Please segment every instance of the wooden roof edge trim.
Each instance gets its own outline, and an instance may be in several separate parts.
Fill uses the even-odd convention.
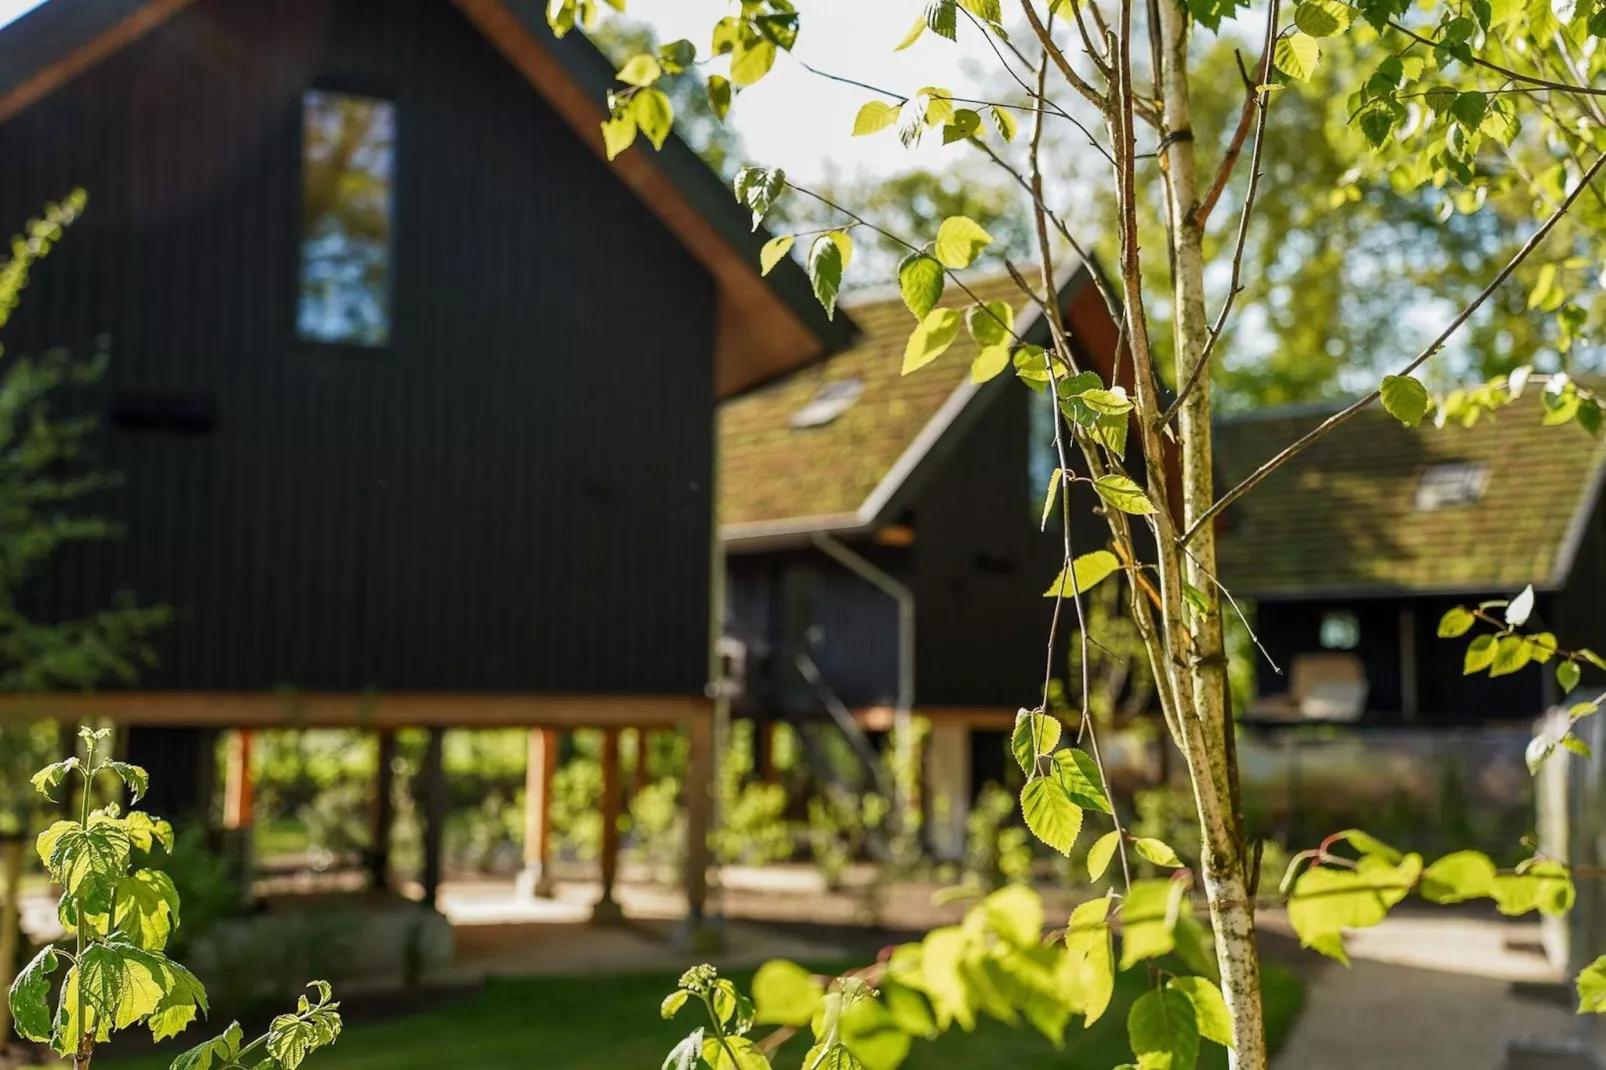
[[[730,552],[751,552],[807,544],[815,534],[852,535],[868,531],[872,524],[864,519],[862,510],[855,513],[840,513],[725,524],[719,528],[720,540]]]
[[[5,122],[60,87],[145,35],[191,4],[194,0],[147,0],[109,28],[74,50],[41,68],[0,97],[0,122]],[[41,10],[37,7],[22,18]]]
[[[416,693],[383,694],[318,692],[299,694],[260,692],[120,692],[19,694],[0,702],[0,724],[43,720],[74,721],[107,719],[124,725],[227,728],[416,727],[624,727],[676,725],[711,712],[713,700],[701,695],[646,695],[446,694]]]
[[[1224,577],[1223,582],[1232,589],[1235,597],[1267,603],[1283,603],[1321,601],[1420,599],[1452,597],[1474,597],[1498,593],[1510,594],[1509,584],[1501,582],[1465,582],[1428,586],[1407,587],[1387,584],[1364,584],[1303,588],[1257,588],[1250,586],[1236,587]],[[1557,593],[1565,587],[1546,577],[1537,577],[1531,582],[1537,594]]]

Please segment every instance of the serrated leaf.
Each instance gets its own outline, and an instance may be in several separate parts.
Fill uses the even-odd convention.
[[[959,310],[950,308],[937,308],[930,311],[912,333],[906,345],[900,374],[907,375],[929,364],[947,350],[957,338],[963,317]]]
[[[1424,871],[1420,886],[1420,894],[1431,902],[1449,904],[1490,895],[1497,872],[1493,862],[1481,852],[1466,850],[1447,855],[1437,860]]]
[[[995,105],[989,108],[989,114],[995,127],[1005,142],[1012,142],[1018,133],[1018,124],[1014,115],[1007,109]]]
[[[1510,603],[1506,608],[1505,619],[1508,624],[1514,627],[1520,627],[1527,622],[1533,611],[1535,600],[1535,593],[1531,583],[1522,590]]]
[[[907,1055],[911,1044],[911,1037],[901,1029],[888,1010],[875,998],[860,998],[845,1008],[840,1021],[840,1033],[843,1045],[863,1070],[896,1070]]]
[[[92,875],[120,877],[128,865],[131,847],[128,833],[119,825],[106,822],[83,827],[74,823],[58,823],[40,835],[39,845],[41,853],[45,854],[46,838],[51,836],[46,864],[54,877],[70,892],[76,892],[85,879]]]
[[[1101,879],[1108,868],[1120,844],[1120,832],[1111,831],[1098,839],[1089,850],[1086,862],[1090,880],[1095,882]]]
[[[1421,858],[1413,853],[1396,865],[1389,865],[1377,856],[1366,856],[1354,870],[1319,866],[1308,869],[1296,880],[1288,905],[1289,920],[1303,945],[1334,957],[1342,958],[1342,931],[1347,929],[1372,927],[1382,921],[1389,909],[1409,892],[1421,872]]]
[[[1191,976],[1172,978],[1167,987],[1182,993],[1192,1003],[1200,1036],[1228,1048],[1234,1047],[1232,1036],[1232,1020],[1221,991],[1217,985],[1204,977]]]
[[[1581,971],[1576,981],[1576,987],[1579,997],[1578,1014],[1592,1013],[1597,1014],[1606,1012],[1606,955],[1603,955]]]
[[[1044,593],[1044,597],[1054,597],[1069,598],[1076,594],[1085,593],[1111,575],[1120,570],[1120,562],[1112,552],[1100,550],[1081,555],[1074,560],[1070,570],[1063,569]]]
[[[743,1036],[728,1036],[723,1040],[713,1037],[706,1037],[703,1042],[701,1056],[705,1064],[712,1070],[770,1070],[768,1062],[753,1041]]]
[[[959,269],[968,267],[993,240],[992,236],[976,222],[965,216],[947,217],[940,225],[935,243],[935,254],[938,261],[948,268]]]
[[[1320,60],[1320,47],[1316,39],[1301,31],[1277,40],[1274,52],[1274,64],[1278,70],[1299,81],[1310,81]]]
[[[1107,920],[1111,901],[1107,896],[1081,903],[1072,911],[1066,931],[1066,968],[1070,975],[1072,990],[1081,992],[1085,1027],[1091,1027],[1103,1014],[1109,1005],[1113,994],[1115,971],[1111,932]]]
[[[118,776],[129,790],[131,794],[130,803],[136,803],[146,794],[149,784],[149,775],[146,769],[140,766],[119,761],[106,761],[103,767]]]
[[[243,1032],[238,1022],[233,1022],[222,1035],[203,1042],[180,1055],[172,1062],[170,1070],[210,1070],[215,1065],[221,1068],[230,1066],[236,1061],[243,1039]]]
[[[1389,375],[1384,377],[1380,388],[1382,404],[1387,412],[1408,427],[1416,427],[1429,409],[1430,397],[1424,386],[1412,376]]]
[[[1151,879],[1133,882],[1121,910],[1122,932],[1122,948],[1120,967],[1123,971],[1142,960],[1160,957],[1170,953],[1175,947],[1175,926],[1188,908],[1184,883],[1167,879]]]
[[[1055,774],[1072,801],[1081,808],[1108,814],[1113,812],[1108,798],[1102,785],[1103,778],[1093,757],[1079,748],[1070,747],[1054,753]]]
[[[1017,714],[1011,737],[1012,751],[1021,769],[1030,776],[1039,772],[1037,756],[1052,754],[1059,744],[1063,729],[1058,718],[1040,711],[1021,709]]]
[[[1351,19],[1349,7],[1338,0],[1304,0],[1295,8],[1294,19],[1296,27],[1304,33],[1314,38],[1332,37],[1341,33],[1349,27]]]
[[[1013,310],[1006,301],[991,301],[971,307],[966,314],[967,329],[979,346],[1005,346],[1013,337]]]
[[[58,955],[53,947],[45,946],[15,977],[9,989],[9,1004],[13,1023],[18,1033],[28,1040],[41,1043],[49,1042],[51,1030],[51,1015],[48,1002],[51,986],[51,975],[58,964]]]
[[[1021,793],[1022,814],[1028,827],[1038,839],[1063,855],[1068,856],[1082,824],[1082,809],[1074,804],[1055,776],[1040,776],[1027,782]]]
[[[1135,1001],[1129,1013],[1128,1024],[1129,1041],[1141,1067],[1169,1070],[1192,1070],[1197,1064],[1200,1034],[1193,1005],[1186,994],[1172,989],[1150,990]]]
[[[1520,635],[1506,635],[1500,637],[1496,642],[1494,659],[1489,671],[1491,678],[1514,674],[1527,666],[1532,659],[1534,651],[1529,641]]]
[[[752,990],[756,1023],[800,1027],[809,1025],[825,994],[825,988],[807,970],[791,962],[776,960],[764,964],[753,977]]]
[[[631,114],[635,121],[638,129],[653,145],[655,149],[661,149],[673,127],[673,106],[666,92],[656,88],[639,90],[631,99]]]
[[[1139,838],[1133,841],[1134,848],[1141,857],[1155,865],[1168,868],[1180,868],[1183,864],[1173,849],[1162,841],[1154,838]]]
[[[761,275],[767,276],[774,268],[788,254],[796,239],[791,235],[779,235],[768,240],[761,249],[760,254]]]
[[[1005,371],[1010,365],[1010,354],[1007,345],[987,346],[978,352],[971,365],[970,376],[972,382],[979,384],[989,381]],[[1057,476],[1052,485],[1057,488],[1058,481]],[[1052,502],[1045,508],[1051,508]]]
[[[940,36],[952,41],[957,40],[957,7],[956,0],[927,0],[924,15],[925,26]]]
[[[697,1070],[701,1061],[704,1037],[704,1029],[698,1028],[675,1045],[668,1054],[661,1066],[661,1070]]]
[[[936,306],[944,291],[946,279],[946,273],[941,263],[926,254],[915,253],[907,257],[900,263],[898,274],[900,294],[906,306],[918,320],[924,320]]]
[[[1464,657],[1463,674],[1469,675],[1482,671],[1493,664],[1497,653],[1497,641],[1494,635],[1482,635],[1474,638],[1468,647]]]
[[[1105,503],[1125,513],[1136,515],[1143,515],[1155,512],[1155,507],[1138,485],[1128,477],[1112,473],[1101,476],[1094,480],[1094,489]]]
[[[952,120],[943,126],[943,144],[950,144],[966,140],[976,135],[981,128],[981,118],[979,113],[971,109],[959,108],[955,112]]]
[[[729,77],[735,87],[747,87],[761,80],[772,69],[778,49],[773,41],[762,36],[739,40],[733,49]]]
[[[861,107],[856,115],[852,132],[854,137],[871,135],[889,127],[896,123],[900,113],[900,105],[878,100],[872,100]]]
[[[815,295],[827,313],[828,317],[833,319],[845,265],[841,246],[829,235],[822,235],[816,239],[811,247],[808,259],[807,269]]]
[[[1537,909],[1544,916],[1561,917],[1572,907],[1575,897],[1575,890],[1569,873],[1565,866],[1553,861],[1541,860],[1514,874],[1501,874],[1496,877],[1490,890],[1499,911],[1508,916],[1518,916]]]
[[[1472,612],[1461,606],[1456,606],[1442,616],[1437,629],[1437,635],[1441,638],[1457,638],[1468,632],[1477,619]]]
[[[62,783],[71,772],[79,767],[79,759],[74,756],[47,766],[34,774],[29,782],[37,792],[54,802],[54,797],[51,793]]]
[[[1559,663],[1556,669],[1556,677],[1558,685],[1563,695],[1567,694],[1577,687],[1581,678],[1581,671],[1576,662],[1568,660]]]
[[[658,60],[651,55],[643,53],[632,56],[616,74],[617,80],[634,86],[643,87],[652,86],[663,74],[662,68]]]

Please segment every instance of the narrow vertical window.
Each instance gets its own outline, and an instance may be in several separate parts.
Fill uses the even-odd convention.
[[[314,341],[369,346],[387,345],[390,333],[392,211],[395,131],[395,104],[383,99],[313,89],[303,97],[303,221],[297,326],[301,338]]]
[[[1042,392],[1030,391],[1029,401],[1027,473],[1028,477],[1029,515],[1035,522],[1040,519],[1049,482],[1058,465],[1055,438],[1056,406],[1050,393],[1046,389]]]

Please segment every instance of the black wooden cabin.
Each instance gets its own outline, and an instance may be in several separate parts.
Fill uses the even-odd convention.
[[[580,33],[554,38],[537,0],[52,0],[0,33],[0,218],[17,225],[72,188],[87,190],[89,211],[36,273],[5,339],[9,353],[109,342],[112,362],[91,403],[103,426],[99,459],[124,481],[94,507],[127,528],[122,540],[69,553],[36,596],[44,613],[84,614],[124,591],[174,610],[174,624],[155,640],[159,663],[132,691],[21,702],[11,716],[108,717],[134,726],[127,749],[157,773],[155,807],[196,807],[213,728],[276,725],[702,725],[709,715],[715,403],[827,354],[853,337],[849,319],[826,320],[795,263],[759,278],[756,235],[723,182],[679,139],[604,163],[599,128],[613,67]]]
[[[866,333],[862,344],[723,406],[721,417],[721,532],[727,553],[726,648],[740,688],[732,712],[760,723],[825,719],[833,708],[870,732],[891,728],[900,703],[931,723],[924,788],[933,849],[949,857],[962,850],[965,815],[979,786],[1008,778],[1006,737],[1018,708],[1039,703],[1052,601],[1043,597],[1063,561],[1059,528],[1039,531],[1043,498],[1055,466],[1052,401],[1005,374],[979,385],[969,377],[975,344],[962,338],[932,366],[903,377],[899,359],[913,321],[898,297],[851,302],[848,309]],[[1108,373],[1118,334],[1084,266],[1061,287],[1060,300],[1083,365]],[[1025,308],[1014,282],[1004,276],[971,283],[977,295],[1014,304],[1022,337],[1046,343],[1047,324]],[[1109,538],[1092,493],[1073,495],[1073,540],[1080,553],[1103,547]],[[949,302],[966,299],[950,287]]]

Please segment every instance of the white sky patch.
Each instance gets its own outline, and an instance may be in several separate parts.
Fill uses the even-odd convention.
[[[781,54],[769,76],[739,95],[729,118],[746,147],[744,162],[781,167],[805,186],[832,173],[845,177],[861,174],[887,175],[918,167],[940,170],[955,159],[953,147],[943,152],[940,135],[933,132],[919,149],[905,151],[892,128],[868,137],[851,138],[853,119],[864,102],[883,98],[865,89],[829,81],[804,69],[796,60],[812,63],[823,70],[905,95],[927,85],[942,87],[961,97],[978,93],[981,73],[996,71],[999,62],[977,28],[962,20],[957,44],[928,32],[910,49],[894,52],[922,10],[922,4],[904,0],[811,0],[804,11],[794,56]],[[662,41],[688,38],[706,57],[714,24],[731,9],[728,0],[627,0],[629,18],[651,25]],[[723,73],[727,62],[720,58],[707,66],[708,72]]]
[[[8,24],[39,5],[45,0],[0,0],[0,26]]]

